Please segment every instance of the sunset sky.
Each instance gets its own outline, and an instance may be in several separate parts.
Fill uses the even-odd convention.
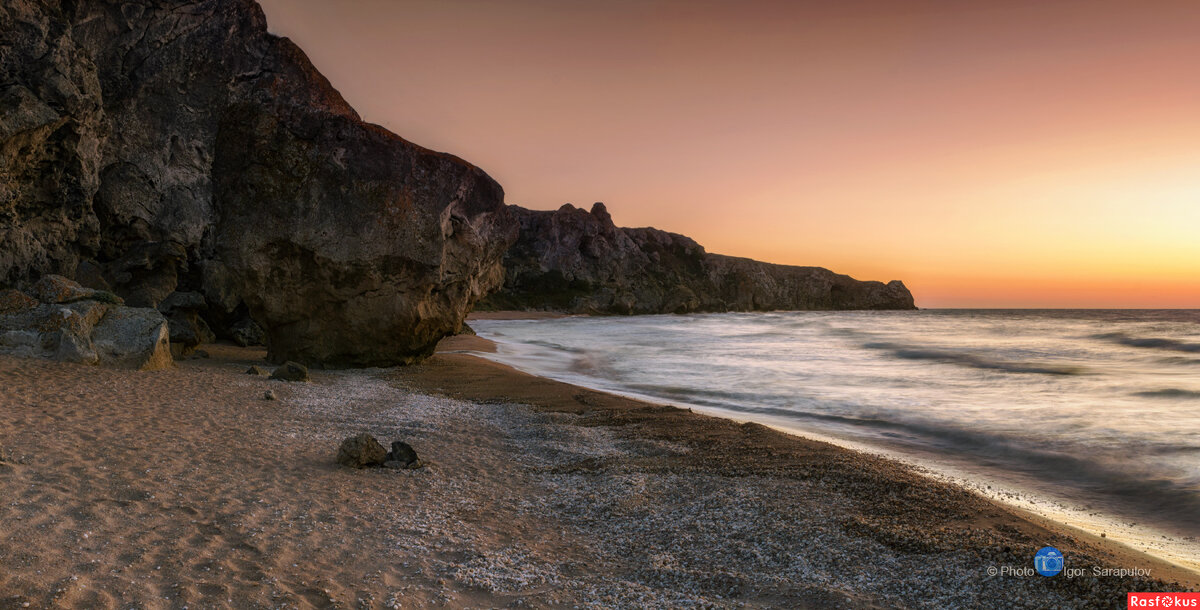
[[[262,0],[272,32],[294,39],[363,117],[423,146],[454,153],[483,168],[504,186],[508,202],[541,210],[604,201],[619,225],[656,227],[692,236],[710,251],[788,264],[819,265],[863,279],[903,279],[923,307],[1200,307],[1200,1],[873,2],[533,1]]]

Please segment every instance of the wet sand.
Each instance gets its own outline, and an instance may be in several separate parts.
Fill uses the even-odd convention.
[[[395,369],[314,372],[311,384],[291,384],[242,374],[250,364],[261,364],[262,351],[211,345],[211,358],[180,362],[174,371],[134,372],[4,357],[0,361],[0,607],[145,608],[648,607],[708,606],[795,607],[992,606],[1000,599],[1015,607],[1113,605],[1131,590],[1195,588],[1196,575],[1126,548],[1032,519],[892,462],[767,429],[610,395],[530,376],[462,352],[485,348],[478,337],[455,337],[424,365]],[[409,441],[430,465],[415,471],[348,470],[333,463],[339,441],[360,432]],[[1177,585],[1112,577],[988,576],[988,567],[1031,567],[1034,550],[1047,544],[1068,552],[1068,567],[1139,567]],[[261,399],[270,388],[279,400]]]

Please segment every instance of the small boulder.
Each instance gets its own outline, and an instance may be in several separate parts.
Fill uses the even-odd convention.
[[[99,291],[83,287],[79,284],[63,276],[51,274],[46,274],[32,288],[33,295],[39,300],[44,303],[52,304],[69,303],[91,298]]]
[[[384,447],[370,434],[364,433],[345,439],[340,445],[337,456],[337,462],[344,466],[361,469],[367,466],[376,466],[384,463],[388,454]]]
[[[277,396],[273,390],[267,390],[264,392],[263,399],[266,400],[276,400]]]
[[[269,373],[264,369],[255,365],[248,368],[245,372],[245,374],[259,376],[265,376]]]
[[[308,382],[309,380],[308,369],[304,365],[294,362],[289,361],[276,369],[269,378],[274,380]]]
[[[387,455],[385,461],[385,466],[387,466],[387,462],[393,462],[399,464],[401,468],[412,468],[419,464],[419,459],[414,449],[408,443],[401,441],[394,441],[391,445],[391,450]]]

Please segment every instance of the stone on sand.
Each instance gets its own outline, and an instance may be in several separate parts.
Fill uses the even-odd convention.
[[[252,375],[261,376],[265,376],[269,373],[264,369],[256,365],[252,365],[245,372],[245,374]]]
[[[391,451],[386,455],[384,465],[385,467],[399,469],[418,468],[421,464],[416,452],[410,445],[402,441],[394,441],[391,445]]]
[[[384,463],[388,455],[387,451],[374,437],[367,433],[363,433],[344,440],[340,445],[337,456],[337,462],[344,466],[361,469],[367,466],[378,466]]]
[[[294,381],[305,382],[309,381],[309,376],[307,368],[303,365],[289,360],[279,367],[271,374],[270,379],[286,381]]]

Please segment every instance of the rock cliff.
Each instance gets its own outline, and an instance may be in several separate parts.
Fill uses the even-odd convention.
[[[172,336],[204,335],[206,328],[175,328],[198,320],[225,338],[252,318],[267,334],[271,360],[342,365],[382,365],[409,362],[428,354],[439,338],[458,329],[471,304],[502,281],[501,254],[516,237],[516,225],[503,204],[502,188],[481,170],[453,156],[428,151],[362,120],[292,42],[267,33],[265,16],[254,0],[168,0],[61,2],[53,0],[9,0],[0,7],[0,288],[27,288],[45,274],[62,274],[92,288],[111,290],[135,308],[191,308],[172,318]]]
[[[503,288],[480,303],[480,309],[525,309],[588,313],[636,314],[738,311],[860,309],[915,309],[912,296],[900,280],[891,282],[859,281],[823,268],[777,265],[746,259],[706,253],[703,247],[688,237],[651,228],[618,228],[603,205],[597,202],[590,212],[567,204],[555,211],[536,211],[509,206],[520,224],[520,238],[504,257],[506,276]]]

